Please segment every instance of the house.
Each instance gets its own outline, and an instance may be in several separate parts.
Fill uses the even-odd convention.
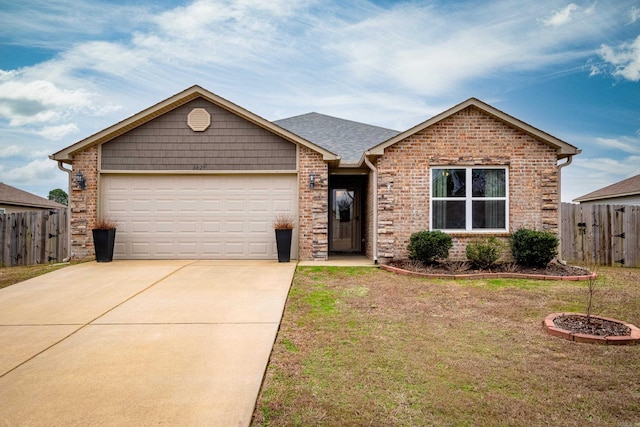
[[[640,205],[640,174],[615,183],[579,197],[572,201],[582,204],[615,204]]]
[[[294,213],[298,221],[293,237],[292,259],[323,261],[335,253],[361,253],[378,263],[405,256],[409,236],[418,230],[440,229],[452,234],[454,241],[451,257],[463,257],[467,240],[485,234],[506,237],[521,226],[558,232],[560,170],[581,150],[473,98],[468,100],[412,128],[402,132],[313,113],[271,122],[196,85],[126,119],[49,156],[61,166],[71,165],[72,246],[77,258],[94,256],[90,229],[99,217],[108,216],[118,221],[115,257],[122,259],[235,259],[239,258],[276,259],[276,249],[272,222],[276,213]]]
[[[66,206],[51,200],[46,199],[0,182],[0,214],[19,212],[66,208]]]

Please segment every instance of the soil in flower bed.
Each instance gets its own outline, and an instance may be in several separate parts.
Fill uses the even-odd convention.
[[[542,275],[561,276],[581,276],[590,274],[588,270],[580,267],[565,265],[555,262],[548,264],[546,268],[537,268],[521,266],[515,263],[506,263],[498,264],[492,268],[484,270],[480,269],[474,269],[469,262],[459,261],[443,261],[428,265],[412,260],[395,260],[390,263],[391,266],[414,272],[433,274],[452,274],[493,273],[508,272],[513,273]]]
[[[561,329],[569,331],[573,333],[579,333],[600,336],[627,336],[631,334],[631,329],[625,325],[617,322],[592,317],[589,319],[584,315],[573,314],[571,315],[560,316],[554,319],[555,326]]]

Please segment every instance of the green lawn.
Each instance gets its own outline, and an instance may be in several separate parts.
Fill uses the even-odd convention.
[[[621,347],[580,344],[545,335],[540,324],[547,313],[561,311],[584,311],[586,300],[586,283],[519,280],[455,281],[405,277],[371,268],[340,268],[300,267],[297,271],[254,415],[253,426],[301,425],[410,426],[436,425],[441,426],[640,426],[640,346]],[[596,295],[596,313],[640,325],[640,269],[604,268]]]

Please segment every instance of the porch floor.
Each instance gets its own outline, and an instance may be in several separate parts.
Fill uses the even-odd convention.
[[[297,266],[332,266],[355,267],[379,267],[370,259],[363,255],[330,255],[328,261],[300,261]]]

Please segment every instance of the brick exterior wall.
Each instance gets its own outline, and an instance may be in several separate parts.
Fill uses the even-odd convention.
[[[378,256],[381,262],[396,258],[405,258],[407,254],[406,248],[411,234],[417,231],[429,229],[430,166],[507,166],[509,175],[509,233],[523,227],[554,232],[558,231],[558,183],[557,156],[553,148],[525,133],[511,127],[474,107],[469,107],[387,148],[383,156],[377,159],[378,177]],[[450,252],[450,259],[464,260],[466,242],[479,235],[471,233],[457,233],[452,235],[454,246]],[[506,240],[508,232],[500,236]]]
[[[298,223],[299,229],[299,260],[328,260],[328,164],[323,161],[322,155],[304,146],[299,146],[298,154],[299,184],[299,219]],[[315,176],[314,190],[310,189],[309,176],[312,170]]]
[[[70,197],[71,221],[71,249],[72,259],[77,260],[82,260],[94,258],[95,254],[93,242],[92,229],[98,217],[98,149],[95,145],[75,155],[73,163],[73,176],[79,171],[84,175],[86,181],[86,185],[83,191],[73,178]]]

